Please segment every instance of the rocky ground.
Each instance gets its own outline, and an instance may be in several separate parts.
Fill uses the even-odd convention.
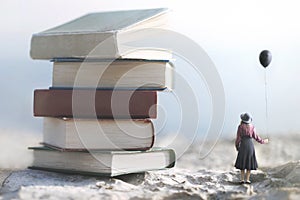
[[[178,161],[175,169],[149,172],[142,174],[136,174],[123,176],[115,178],[92,177],[76,175],[68,175],[42,171],[25,169],[21,170],[2,170],[0,174],[0,180],[1,186],[0,195],[0,199],[244,199],[300,199],[300,135],[293,135],[295,136],[271,138],[270,144],[266,145],[262,145],[256,144],[256,151],[260,168],[251,174],[252,185],[242,184],[238,184],[239,176],[239,171],[233,168],[236,153],[233,145],[233,141],[225,140],[219,141],[214,149],[209,156],[203,159],[199,159],[199,149],[197,145],[193,145]]]

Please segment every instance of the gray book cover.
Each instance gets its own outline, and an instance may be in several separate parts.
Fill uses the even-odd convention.
[[[168,9],[164,8],[158,8],[156,9],[135,10],[115,11],[94,13],[88,14],[71,21],[47,30],[39,33],[33,34],[31,41],[31,47],[30,54],[33,59],[73,58],[84,58],[88,56],[92,50],[94,50],[97,45],[101,44],[101,48],[94,52],[94,56],[100,58],[123,58],[118,45],[121,39],[117,36],[132,29],[159,26],[164,23],[163,16],[167,13]],[[143,59],[143,56],[137,55],[133,55],[139,59]],[[161,57],[156,59],[163,59]]]

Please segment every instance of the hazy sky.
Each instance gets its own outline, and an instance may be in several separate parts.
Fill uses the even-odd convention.
[[[299,21],[300,17],[298,1],[251,0],[245,1],[198,1],[166,1],[114,0],[109,1],[83,0],[40,0],[2,0],[0,11],[1,41],[0,52],[1,58],[0,89],[1,93],[0,116],[0,128],[10,130],[25,130],[35,132],[42,132],[42,120],[32,117],[32,97],[34,88],[48,88],[51,84],[51,64],[46,61],[32,61],[29,56],[29,50],[31,35],[88,13],[106,10],[115,10],[160,7],[168,7],[172,9],[170,25],[172,29],[190,38],[199,44],[207,53],[215,64],[223,81],[226,98],[226,117],[223,134],[234,134],[239,120],[239,113],[246,111],[251,112],[258,130],[263,133],[265,129],[264,72],[258,61],[258,56],[261,50],[270,49],[273,55],[273,60],[268,70],[269,116],[269,128],[272,134],[279,133],[300,132],[298,117],[300,94],[299,84],[300,42],[300,29]],[[208,91],[204,86],[204,79],[189,78],[188,73],[185,79],[199,94],[198,104],[201,117],[199,133],[205,132],[208,127],[210,119],[210,104]],[[168,104],[169,99],[163,94],[160,102],[165,108],[169,114],[166,131],[172,131],[180,113]],[[177,59],[178,72],[191,71],[191,66]]]

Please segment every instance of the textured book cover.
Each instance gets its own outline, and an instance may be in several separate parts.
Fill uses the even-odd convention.
[[[90,175],[111,176],[117,176],[125,174],[145,172],[146,171],[157,170],[174,167],[176,158],[174,150],[170,149],[153,148],[153,149],[146,151],[92,151],[88,152],[68,151],[63,152],[58,150],[47,147],[29,147],[33,150],[34,156],[34,162],[29,168],[65,173]]]
[[[138,90],[134,91],[126,90],[101,90],[79,89],[73,90],[61,89],[53,89],[47,90],[34,90],[34,116],[49,117],[66,117],[73,118],[71,117],[86,118],[106,118],[110,119],[115,118],[127,119],[130,118],[134,119],[157,118],[157,91],[146,91]]]
[[[131,38],[131,34],[127,32],[148,28],[159,28],[163,27],[167,24],[165,15],[169,9],[163,8],[157,8],[155,9],[133,10],[112,11],[87,14],[81,17],[58,26],[33,35],[31,41],[31,47],[30,54],[33,59],[43,59],[79,57],[83,58],[89,56],[100,58],[133,58],[152,59],[167,59],[171,58],[171,54],[168,50],[153,51],[155,52],[143,51],[140,55],[135,52],[128,53],[130,49],[124,51],[124,47],[120,47],[120,43],[128,42]],[[95,49],[100,43],[102,48]],[[94,51],[93,56],[89,52]]]

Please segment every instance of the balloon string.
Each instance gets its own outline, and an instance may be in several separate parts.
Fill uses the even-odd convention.
[[[267,85],[267,70],[265,69],[264,77],[265,79],[265,109],[266,125],[266,134],[268,138],[268,100]]]

